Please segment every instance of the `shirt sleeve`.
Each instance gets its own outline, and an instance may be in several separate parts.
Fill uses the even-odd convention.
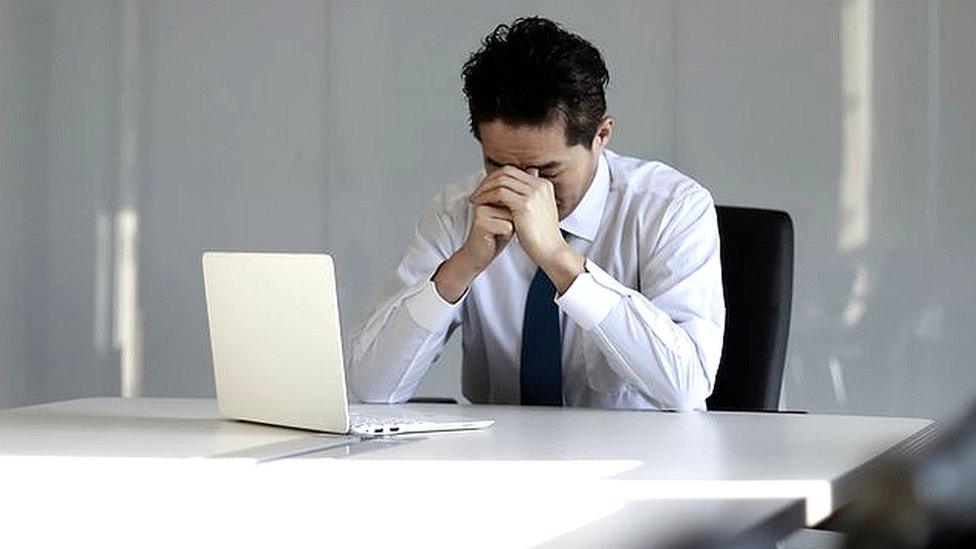
[[[660,233],[641,235],[645,242],[658,242],[652,251],[641,254],[640,291],[624,286],[592,261],[587,260],[586,268],[556,302],[565,313],[582,328],[585,336],[593,339],[617,375],[664,408],[677,410],[704,409],[706,397],[711,393],[720,359],[724,332],[725,308],[721,277],[720,246],[715,209],[710,193],[701,188],[669,204]]]
[[[460,232],[464,230],[452,209],[453,203],[446,189],[433,202],[419,223],[408,247],[365,320],[355,332],[352,339],[352,354],[348,371],[352,391],[364,402],[396,403],[408,400],[416,391],[424,375],[440,355],[451,334],[461,321],[461,308],[467,292],[454,304],[445,301],[438,293],[431,277],[441,263],[453,254]]]

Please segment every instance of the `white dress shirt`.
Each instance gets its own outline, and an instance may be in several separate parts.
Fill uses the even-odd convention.
[[[722,350],[725,314],[716,213],[710,192],[667,164],[620,156],[606,149],[589,189],[573,212],[559,223],[569,245],[586,257],[585,268],[563,295],[556,297],[562,328],[563,397],[565,405],[641,409],[705,409],[705,398],[711,393]],[[466,240],[473,217],[473,206],[466,199],[484,177],[484,169],[462,182],[442,189],[423,216],[406,251],[372,311],[354,335],[349,375],[353,390],[364,402],[401,402],[409,399],[457,326],[463,329],[462,391],[474,403],[518,404],[520,400],[520,353],[524,309],[529,286],[537,267],[514,239],[476,279],[458,302],[452,305],[439,296],[430,277]]]

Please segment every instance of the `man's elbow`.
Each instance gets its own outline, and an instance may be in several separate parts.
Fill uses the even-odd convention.
[[[686,363],[686,376],[681,388],[676,393],[676,410],[682,411],[701,410],[706,410],[706,399],[710,396],[714,386],[715,375],[718,365],[718,359],[708,356],[696,351]]]
[[[391,395],[391,391],[386,390],[370,376],[364,372],[359,360],[354,360],[347,374],[348,387],[356,398],[363,403],[389,403]]]
[[[386,404],[391,403],[392,392],[387,390],[375,383],[371,383],[360,376],[355,375],[350,378],[350,387],[354,395],[360,402],[370,404]]]
[[[394,396],[392,392],[384,390],[380,388],[367,385],[356,384],[352,387],[352,391],[359,401],[365,404],[394,404],[402,402],[402,400],[397,400]]]
[[[352,392],[360,402],[368,404],[398,404],[406,401],[410,397],[403,397],[397,394],[395,388],[384,387],[382,383],[354,371],[350,376],[349,385]]]
[[[390,399],[390,396],[382,393],[356,392],[355,394],[361,403],[366,404],[394,404],[399,403]]]
[[[684,412],[698,410],[705,410],[705,400],[708,395],[698,391],[687,391],[676,395],[668,409],[673,411]]]
[[[691,369],[695,374],[690,375],[686,382],[679,387],[676,387],[669,404],[669,409],[675,411],[683,411],[706,410],[706,399],[710,396],[713,385],[712,381],[699,361],[698,363],[691,365]]]

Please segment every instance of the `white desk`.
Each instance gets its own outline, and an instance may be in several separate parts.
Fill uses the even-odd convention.
[[[240,459],[202,459],[23,456],[0,456],[1,515],[0,545],[12,547],[261,547],[602,547],[661,547],[708,531],[723,540],[770,528],[779,539],[803,524],[803,508],[801,500],[701,500],[634,499],[611,493],[600,493],[589,466],[576,467],[578,478],[557,480],[573,467],[535,477],[520,465],[480,468],[480,475],[470,476],[455,468],[422,476],[400,476],[394,471],[338,469],[321,460],[282,460],[263,465]]]
[[[160,399],[86,398],[4,410],[0,410],[0,455],[104,456],[109,457],[175,457],[179,458],[227,456],[250,457],[256,460],[273,459],[324,447],[330,443],[339,444],[352,442],[356,438],[312,434],[307,431],[219,419],[215,400],[209,399]]]
[[[883,454],[921,447],[934,431],[928,420],[791,414],[666,413],[484,406],[411,405],[422,410],[496,419],[496,426],[484,431],[407,436],[310,451],[338,440],[294,430],[217,420],[213,401],[190,399],[83,399],[0,412],[0,455],[93,456],[246,456],[260,460],[290,453],[296,456],[255,466],[253,460],[193,460],[195,465],[169,465],[151,476],[154,483],[172,473],[175,485],[192,480],[194,486],[223,494],[222,509],[234,509],[235,516],[278,516],[283,520],[305,517],[314,526],[326,520],[351,527],[363,544],[409,541],[448,545],[461,539],[475,545],[559,543],[584,546],[599,538],[629,545],[670,540],[721,524],[725,533],[740,534],[763,524],[787,532],[817,521],[847,502],[855,478]],[[256,500],[238,487],[241,483],[264,487],[267,496]],[[9,475],[28,462],[6,459],[0,469]],[[165,492],[171,484],[162,482],[150,491]],[[112,467],[137,467],[131,459]]]
[[[851,500],[856,482],[879,457],[895,452],[911,453],[923,447],[934,434],[934,422],[922,419],[794,414],[707,412],[680,413],[630,412],[584,409],[529,408],[514,406],[472,406],[460,408],[466,416],[497,419],[497,424],[490,430],[446,437],[419,437],[409,444],[391,445],[375,452],[368,452],[369,444],[353,447],[351,459],[390,460],[640,460],[635,466],[613,477],[629,490],[671,498],[801,498],[807,501],[807,524],[814,525]],[[425,411],[444,410],[443,405],[413,405]],[[366,406],[365,410],[380,412],[382,408]]]

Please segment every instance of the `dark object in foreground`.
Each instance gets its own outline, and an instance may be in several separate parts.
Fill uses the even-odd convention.
[[[891,464],[880,474],[864,487],[852,508],[848,532],[848,547],[859,549],[870,548],[933,548],[976,547],[976,402],[966,415],[920,456],[913,460],[906,458]]]

